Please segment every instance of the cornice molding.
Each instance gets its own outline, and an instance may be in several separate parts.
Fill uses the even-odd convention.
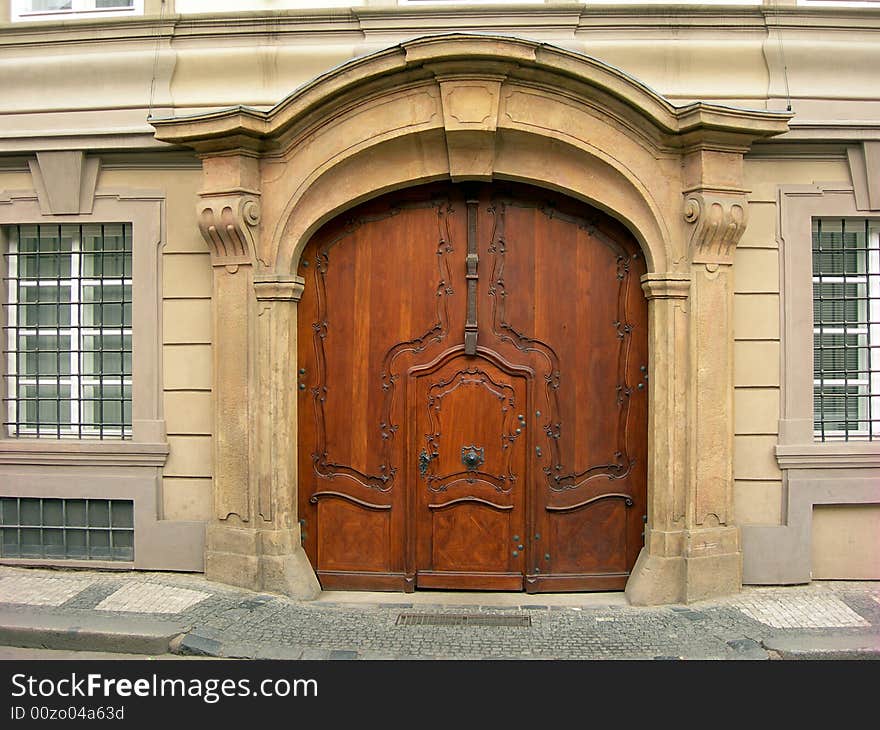
[[[558,88],[572,88],[580,97],[612,96],[634,115],[652,124],[671,146],[682,147],[712,143],[747,148],[752,141],[785,133],[792,113],[738,109],[698,101],[678,108],[660,94],[616,68],[594,58],[540,42],[504,36],[455,33],[419,37],[347,63],[312,80],[267,111],[239,106],[203,114],[150,120],[160,141],[190,146],[202,153],[220,153],[235,150],[263,150],[298,124],[303,124],[312,112],[344,103],[345,95],[370,83],[373,94],[392,90],[421,77],[426,83],[439,83],[429,69],[441,64],[444,81],[454,76],[471,76],[486,69],[496,74],[500,64],[513,64],[504,81],[516,82],[520,76],[531,79],[537,72]]]
[[[0,46],[67,43],[99,43],[111,40],[138,40],[153,44],[159,38],[237,36],[271,33],[301,36],[351,33],[357,36],[406,32],[469,26],[489,31],[510,32],[522,27],[530,31],[595,32],[656,33],[658,28],[670,28],[677,33],[719,29],[741,33],[775,30],[827,32],[880,31],[880,13],[877,8],[724,6],[674,5],[645,7],[637,5],[584,6],[535,2],[531,4],[495,4],[488,6],[459,5],[446,7],[397,6],[288,9],[104,18],[72,17],[61,20],[10,23],[0,27]]]

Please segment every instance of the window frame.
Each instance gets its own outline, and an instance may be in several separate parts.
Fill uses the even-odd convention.
[[[0,464],[19,463],[80,463],[128,465],[133,463],[163,465],[168,452],[162,411],[161,368],[161,300],[159,286],[161,279],[161,247],[164,225],[164,195],[159,191],[97,192],[90,212],[82,214],[43,214],[36,191],[8,191],[0,199],[0,249],[5,252],[7,247],[6,226],[34,224],[62,224],[131,223],[133,284],[132,289],[132,419],[130,439],[64,439],[24,436],[9,436],[4,428],[0,434]],[[7,384],[7,357],[0,359],[0,389],[5,399]],[[0,286],[0,294],[6,302],[5,280]]]
[[[880,466],[880,442],[855,439],[817,441],[814,434],[813,394],[814,382],[814,331],[812,274],[812,233],[813,219],[859,219],[880,223],[880,211],[867,209],[857,203],[855,191],[851,183],[819,183],[810,185],[785,185],[778,188],[781,313],[781,388],[779,434],[777,460],[783,472],[789,469],[835,469]]]

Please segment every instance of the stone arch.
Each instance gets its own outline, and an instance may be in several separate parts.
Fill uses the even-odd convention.
[[[666,271],[670,257],[671,235],[658,203],[640,179],[599,156],[566,142],[556,141],[549,145],[542,135],[509,135],[506,143],[518,148],[501,169],[494,171],[493,179],[528,183],[560,192],[594,206],[620,220],[632,233],[644,251],[651,272]],[[399,189],[450,178],[445,150],[436,151],[417,171],[403,169],[394,162],[408,143],[392,141],[377,145],[354,155],[318,175],[304,190],[288,202],[271,250],[276,251],[275,270],[280,274],[295,271],[302,251],[312,234],[324,223],[363,201]],[[517,142],[510,142],[510,136],[518,136]],[[343,189],[340,180],[347,181]]]
[[[639,604],[690,601],[736,591],[742,582],[738,530],[732,520],[732,254],[749,218],[741,161],[753,141],[785,132],[790,114],[729,108],[697,101],[680,108],[624,73],[598,60],[538,42],[507,37],[450,34],[414,39],[348,63],[307,83],[267,112],[239,107],[188,118],[152,120],[159,140],[195,148],[203,160],[204,188],[199,201],[199,224],[212,252],[214,271],[215,516],[208,530],[206,569],[209,578],[304,597],[316,594],[318,584],[300,545],[295,496],[296,464],[289,445],[295,442],[296,401],[287,378],[295,371],[296,303],[303,289],[294,267],[309,237],[323,222],[366,199],[398,188],[438,180],[512,180],[550,188],[592,204],[624,222],[643,247],[650,271],[642,278],[650,309],[648,513],[644,547],[626,587],[630,601]]]

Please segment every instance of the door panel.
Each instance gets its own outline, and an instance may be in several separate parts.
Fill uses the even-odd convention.
[[[530,366],[535,374],[533,407],[528,415],[532,456],[530,527],[526,590],[605,590],[622,587],[643,543],[641,532],[646,511],[647,413],[647,306],[638,281],[646,266],[630,234],[605,215],[569,200],[538,194],[530,197],[522,188],[489,192],[482,235],[489,241],[481,260],[492,273],[485,279],[479,320],[489,323],[491,341],[505,359]]]
[[[622,589],[643,542],[647,470],[647,305],[639,284],[646,265],[630,232],[608,216],[576,201],[529,186],[495,184],[466,188],[444,184],[395,193],[363,205],[321,229],[307,246],[298,272],[307,281],[298,314],[299,493],[304,545],[324,587],[394,589],[422,587],[547,591]]]
[[[333,524],[336,530],[320,532],[318,546],[318,562],[328,570],[388,571],[392,568],[389,563],[390,549],[390,510],[377,510],[365,509],[360,505],[341,498],[320,500],[318,504],[318,521],[322,524]]]
[[[523,432],[527,399],[526,370],[517,374],[504,371],[481,354],[469,356],[454,351],[435,366],[410,372],[411,413],[414,430],[407,442],[419,451],[415,515],[417,586],[454,587],[464,584],[473,589],[521,589],[524,560],[523,550],[516,547],[525,533],[526,520],[525,497],[527,437]]]
[[[549,541],[555,554],[552,554],[554,571],[562,574],[613,572],[624,573],[626,569],[626,535],[625,524],[627,508],[622,500],[602,499],[573,510],[556,513],[550,521]],[[594,535],[603,535],[602,541],[594,541]],[[585,551],[585,545],[592,548]]]

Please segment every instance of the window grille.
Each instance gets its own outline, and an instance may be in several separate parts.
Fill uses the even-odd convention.
[[[132,286],[131,225],[127,224],[16,225],[6,228],[5,305],[6,354],[5,425],[10,437],[99,438],[131,438]]]
[[[36,498],[32,497],[2,497],[0,501],[0,557],[19,558],[102,560],[132,561],[134,557],[134,541],[133,502],[129,500]]]
[[[814,328],[814,432],[817,440],[880,440],[880,234],[880,222],[849,219],[814,219],[812,245]]]

